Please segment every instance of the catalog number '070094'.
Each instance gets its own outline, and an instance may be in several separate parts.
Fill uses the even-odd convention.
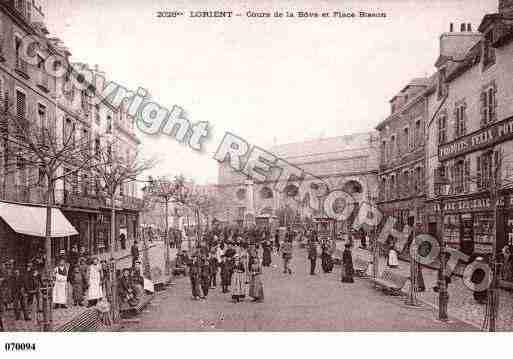
[[[36,349],[36,344],[34,343],[19,343],[10,342],[6,343],[5,343],[4,347],[5,351],[11,351],[9,352],[18,351],[35,351]]]

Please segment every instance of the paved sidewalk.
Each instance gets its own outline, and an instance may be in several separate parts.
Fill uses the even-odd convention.
[[[472,291],[465,286],[461,277],[452,275],[448,290],[449,294],[449,301],[448,310],[449,316],[454,317],[480,328],[482,327],[486,306],[475,302]],[[497,330],[504,331],[509,331],[513,330],[513,293],[501,289],[499,292],[499,305],[497,325]],[[424,302],[433,307],[435,312],[438,310],[438,294],[433,291],[433,287],[437,284],[437,271],[427,267],[423,267],[423,275],[426,287],[425,293],[417,293],[419,299]],[[353,256],[359,256],[372,262],[372,255],[368,250],[364,250],[356,247],[353,251]],[[409,262],[401,261],[398,269],[393,269],[404,276],[410,276],[410,267]],[[381,273],[386,265],[386,258],[380,257],[379,260],[378,273]],[[408,281],[403,289],[405,293],[409,292],[410,281]],[[372,275],[372,266],[369,266],[369,274]]]

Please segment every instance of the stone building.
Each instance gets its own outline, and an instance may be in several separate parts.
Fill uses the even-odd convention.
[[[71,53],[59,39],[51,36],[45,26],[43,8],[33,0],[0,1],[0,103],[2,126],[2,135],[0,164],[0,260],[9,257],[22,262],[27,260],[42,248],[46,214],[44,206],[48,185],[39,167],[25,164],[23,156],[13,159],[17,152],[12,145],[12,130],[8,117],[14,115],[51,131],[56,140],[71,139],[78,149],[83,145],[85,150],[93,151],[93,136],[104,135],[109,118],[102,106],[90,106],[86,98],[86,93],[73,86],[74,67],[70,62]],[[109,207],[98,186],[93,171],[86,166],[80,171],[76,171],[78,164],[67,161],[58,171],[57,176],[63,176],[56,181],[53,195],[55,204],[52,223],[52,249],[55,257],[62,249],[69,250],[72,245],[77,245],[92,253],[101,252],[101,227]],[[120,216],[120,228],[126,227],[129,235],[135,231],[139,205],[134,184],[126,184],[115,205],[122,214],[126,212],[126,217]],[[138,143],[133,127],[127,117],[114,111],[116,134],[129,149],[126,153],[132,156]],[[36,38],[38,44],[32,58],[38,60],[30,63],[23,58],[25,36]],[[48,57],[57,60],[51,64],[54,71],[64,69],[62,76],[56,76],[48,71]]]
[[[417,228],[421,229],[424,222],[424,202],[425,198],[424,177],[425,168],[424,159],[425,144],[424,139],[424,128],[428,118],[428,108],[425,94],[432,80],[428,78],[417,78],[412,80],[396,95],[390,100],[391,114],[375,128],[379,131],[380,139],[379,190],[378,206],[384,215],[396,217],[400,225],[415,223]]]
[[[507,244],[511,246],[513,241],[513,221],[511,183],[513,172],[513,89],[511,85],[513,78],[513,28],[511,18],[513,7],[513,1],[499,1],[499,12],[485,15],[477,32],[470,32],[470,25],[462,26],[463,33],[449,32],[441,35],[440,57],[437,62],[437,85],[428,98],[432,120],[427,125],[427,199],[428,225],[433,233],[440,223],[440,199],[443,199],[443,238],[448,245],[457,248],[470,255],[490,255],[494,249],[500,250]],[[500,190],[496,223],[494,223],[494,208],[490,197],[493,178],[496,173]],[[443,188],[433,180],[439,176],[449,179],[450,185]]]
[[[377,156],[378,152],[377,143],[377,137],[375,133],[361,133],[351,135],[272,146],[269,150],[272,154],[309,173],[311,177],[300,184],[296,183],[289,183],[282,192],[276,190],[276,182],[279,176],[271,176],[270,180],[262,182],[251,180],[222,163],[219,167],[218,193],[223,203],[219,216],[220,220],[243,225],[254,223],[254,218],[262,215],[279,216],[283,224],[323,215],[322,207],[318,208],[307,205],[307,189],[321,182],[326,183],[330,190],[341,189],[351,194],[356,203],[377,199]],[[341,229],[348,223],[341,223]]]

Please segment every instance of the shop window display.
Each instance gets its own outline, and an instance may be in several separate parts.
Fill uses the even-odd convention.
[[[491,253],[492,249],[492,239],[490,235],[493,230],[493,217],[491,213],[480,213],[474,215],[474,232],[475,252],[484,254],[487,253]]]

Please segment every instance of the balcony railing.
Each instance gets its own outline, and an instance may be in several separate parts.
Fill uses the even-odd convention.
[[[17,58],[16,61],[16,65],[15,70],[18,74],[26,79],[30,78],[29,77],[27,67],[27,63],[20,58]]]
[[[26,203],[43,204],[46,200],[46,188],[44,187],[30,186],[11,185],[7,185],[0,190],[0,198],[4,201]]]
[[[96,209],[100,207],[104,202],[103,198],[93,195],[95,194],[86,194],[78,192],[74,192],[69,190],[55,190],[55,202],[56,204],[68,207],[87,208]]]

